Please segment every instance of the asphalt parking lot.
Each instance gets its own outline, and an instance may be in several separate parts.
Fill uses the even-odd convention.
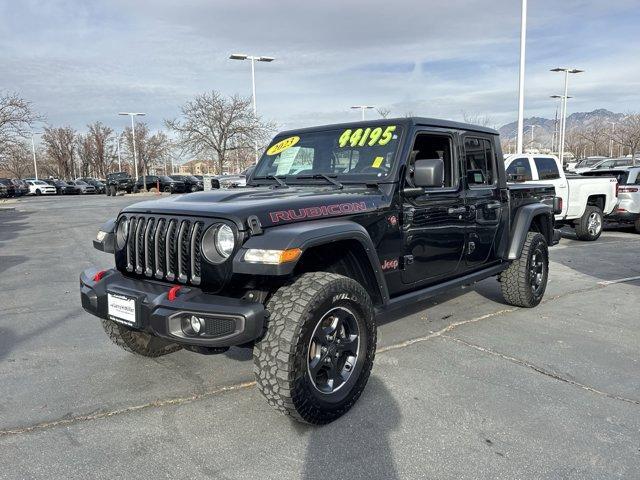
[[[608,229],[596,244],[564,238],[551,252],[551,274],[544,303],[531,311],[503,305],[496,280],[490,279],[379,321],[378,353],[369,385],[357,405],[340,420],[322,428],[302,426],[272,411],[253,386],[251,351],[234,349],[220,356],[203,356],[183,351],[156,360],[132,356],[109,342],[98,321],[79,307],[78,273],[89,265],[111,267],[111,257],[93,249],[91,242],[100,224],[135,199],[131,197],[97,197],[27,198],[0,208],[0,478],[191,478],[257,479],[544,478],[640,478],[640,236],[627,229]]]

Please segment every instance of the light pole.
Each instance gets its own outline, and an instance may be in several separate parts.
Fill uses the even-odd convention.
[[[364,122],[365,118],[365,110],[375,108],[374,106],[366,105],[354,105],[356,106],[351,106],[351,109],[360,109],[361,111],[362,116],[361,117]]]
[[[519,80],[519,92],[518,115],[517,146],[517,153],[522,155],[523,141],[524,119],[524,87],[525,65],[526,37],[527,7],[527,0],[522,0],[521,19],[520,53]]]
[[[120,135],[118,135],[117,138],[117,153],[119,170],[120,172],[122,171],[121,160],[120,141]]]
[[[552,149],[551,147],[552,153],[554,150],[554,145],[555,143],[559,143],[558,112],[558,107],[556,107],[556,114],[554,128],[554,134],[552,137]],[[559,99],[561,100],[565,97],[562,95],[551,95],[550,98],[555,99]],[[562,102],[560,102],[559,101],[561,110],[562,110]],[[570,96],[569,96],[568,98],[574,98]]]
[[[564,148],[566,128],[566,120],[568,92],[568,82],[569,74],[577,74],[585,71],[576,68],[558,67],[550,70],[553,72],[565,72],[564,89],[564,93],[562,96],[561,123],[559,149],[559,156],[561,164],[564,164]]]
[[[251,60],[252,93],[252,100],[254,117],[258,118],[257,117],[256,95],[255,78],[255,62],[271,62],[275,60],[275,57],[261,56],[254,56],[243,54],[231,54],[228,59],[237,60]],[[255,154],[256,164],[258,160],[258,147],[257,136],[254,140]]]
[[[610,141],[609,157],[612,158],[613,156],[613,142],[614,142],[613,138],[615,134],[615,130],[616,122],[611,121],[607,122],[610,123],[612,126],[612,131]]]
[[[134,167],[135,171],[136,181],[137,183],[138,175],[138,171],[137,156],[135,136],[135,130],[134,117],[139,116],[145,116],[147,113],[135,112],[120,112],[117,114],[126,116],[126,115],[130,116],[131,120],[132,134],[132,142],[134,158]],[[146,190],[146,175],[143,167],[143,191]]]
[[[31,137],[32,149],[33,161],[34,169],[35,179],[38,180],[38,175],[37,166],[36,155],[34,139],[34,135],[43,133],[41,132],[35,132],[31,129]]]

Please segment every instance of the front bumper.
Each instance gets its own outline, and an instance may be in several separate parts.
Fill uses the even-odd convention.
[[[266,312],[263,305],[239,299],[208,294],[197,288],[182,286],[178,295],[173,301],[169,300],[168,293],[173,285],[153,281],[128,278],[115,269],[108,270],[100,280],[95,281],[94,277],[99,270],[92,268],[83,272],[80,276],[80,289],[82,306],[87,312],[104,319],[109,319],[107,297],[108,292],[127,296],[136,300],[136,324],[130,326],[177,343],[196,346],[217,348],[245,344],[255,340],[263,334],[265,322]],[[192,315],[198,316],[204,323],[202,331],[199,335],[184,326],[184,319],[188,319]]]

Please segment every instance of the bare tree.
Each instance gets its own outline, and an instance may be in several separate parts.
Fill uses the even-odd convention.
[[[75,164],[76,156],[76,142],[77,132],[71,127],[45,127],[42,139],[45,146],[46,155],[52,160],[55,165],[57,177],[71,178],[77,173]]]
[[[597,155],[606,154],[608,150],[608,140],[610,132],[607,123],[601,119],[595,118],[576,131],[577,135],[582,138],[593,155]]]
[[[31,146],[23,142],[15,142],[8,146],[0,157],[0,165],[4,171],[8,172],[9,175],[16,178],[24,178],[29,174],[33,173],[33,163],[31,151]]]
[[[237,95],[226,97],[215,91],[196,96],[193,100],[187,102],[181,109],[181,119],[166,120],[166,126],[177,133],[182,143],[194,154],[214,155],[216,160],[218,173],[222,173],[228,161],[228,153],[235,149],[249,147],[255,143],[259,145],[263,144],[273,129],[273,124],[265,123],[255,116],[251,107],[251,100]]]
[[[625,148],[629,148],[633,161],[634,166],[637,164],[636,155],[640,149],[640,114],[632,113],[624,117],[621,122],[616,125],[615,133],[612,133],[611,138],[618,144]]]
[[[463,111],[462,113],[464,122],[467,123],[480,126],[489,127],[493,128],[494,123],[490,116],[474,113],[470,113]]]
[[[139,168],[139,175],[149,174],[150,168],[156,168],[164,164],[164,162],[169,154],[171,143],[166,134],[162,132],[151,134],[146,123],[136,123],[135,128],[135,145]],[[124,137],[129,157],[133,165],[133,137],[131,128],[129,127],[124,130]]]
[[[93,168],[94,174],[104,178],[111,168],[114,162],[115,157],[114,146],[112,142],[113,129],[98,121],[88,125],[88,132],[85,136],[89,138],[90,150],[90,161]]]
[[[385,119],[389,117],[391,113],[391,109],[384,107],[378,107],[376,111],[381,118]]]
[[[28,137],[30,133],[30,126],[41,117],[34,112],[31,103],[23,99],[14,93],[0,92],[0,155],[6,149],[15,144]]]

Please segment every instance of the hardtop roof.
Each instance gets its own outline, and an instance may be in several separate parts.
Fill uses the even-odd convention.
[[[398,117],[396,118],[386,118],[371,120],[348,122],[323,125],[283,131],[277,134],[277,137],[295,133],[302,133],[340,128],[383,126],[391,124],[396,124],[409,127],[414,126],[423,126],[470,131],[495,135],[499,135],[499,132],[494,129],[477,125],[447,120],[424,117]]]

